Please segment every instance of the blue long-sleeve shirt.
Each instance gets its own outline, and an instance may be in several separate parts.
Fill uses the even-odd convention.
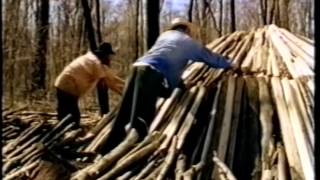
[[[183,71],[189,60],[198,61],[203,62],[211,67],[216,68],[230,68],[231,64],[223,57],[219,55],[213,53],[194,40],[189,36],[185,33],[174,30],[170,30],[161,34],[151,49],[143,56],[136,61],[133,65],[135,66],[144,65],[148,65],[152,67],[161,72],[168,82],[171,89],[175,88],[178,84]]]

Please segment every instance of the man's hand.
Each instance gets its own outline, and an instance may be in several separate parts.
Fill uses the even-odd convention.
[[[231,65],[231,69],[234,73],[238,74],[242,74],[242,73],[241,69],[237,66],[233,64]]]

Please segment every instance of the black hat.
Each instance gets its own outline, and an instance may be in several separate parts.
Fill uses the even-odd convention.
[[[101,43],[97,49],[96,51],[95,49],[95,53],[110,54],[115,54],[115,53],[112,48],[111,44],[107,42],[102,42],[104,43]]]

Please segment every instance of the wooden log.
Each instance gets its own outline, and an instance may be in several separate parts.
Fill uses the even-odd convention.
[[[223,50],[227,47],[233,42],[236,40],[240,39],[238,38],[245,34],[244,32],[238,32],[240,31],[233,33],[228,36],[225,41],[222,42],[217,46],[213,49],[212,50],[217,53],[219,53],[223,52]]]
[[[310,91],[311,97],[313,97],[315,96],[315,86],[314,79],[309,79],[306,83],[306,84],[308,88],[309,93]]]
[[[171,142],[172,138],[178,129],[183,117],[187,111],[187,107],[188,107],[190,103],[193,99],[198,89],[195,85],[194,87],[191,88],[189,92],[187,92],[186,99],[182,102],[181,107],[181,111],[175,114],[175,115],[170,122],[163,133],[166,137],[164,141],[159,148],[159,151],[162,151],[168,148],[169,143]]]
[[[314,129],[314,123],[313,110],[312,106],[313,108],[312,101],[311,103],[310,98],[308,94],[306,89],[305,88],[302,84],[300,80],[296,80],[297,83],[299,87],[299,89],[302,95],[306,110],[307,110],[308,118],[310,122],[312,129]]]
[[[199,75],[203,74],[206,70],[207,65],[206,65],[203,63],[196,62],[199,64],[197,69],[194,69],[192,73],[187,77],[184,80],[185,84],[191,84],[191,85],[193,84],[200,78]]]
[[[216,90],[212,106],[210,114],[210,119],[204,142],[203,149],[201,155],[201,161],[207,164],[209,153],[211,149],[212,144],[214,135],[214,129],[218,108],[219,95],[220,97],[221,95],[221,90],[222,82],[218,82],[220,83],[217,86],[217,90]],[[202,177],[202,173],[199,173],[199,175],[197,179],[200,180]]]
[[[256,49],[252,47],[247,54],[243,61],[241,65],[241,71],[247,73],[251,70],[253,63],[253,59],[255,52],[256,54]]]
[[[219,170],[220,170],[219,175],[220,178],[224,178],[220,176],[226,176],[224,177],[228,180],[236,180],[236,179],[232,172],[227,166],[227,165],[224,164],[222,160],[221,160],[215,155],[214,154],[213,161],[216,165],[217,165]]]
[[[160,171],[161,171],[163,164],[161,164],[153,170],[146,178],[143,179],[145,180],[155,180]]]
[[[202,162],[197,163],[199,164],[194,165],[189,169],[183,173],[183,179],[186,180],[192,180],[194,176],[202,170],[204,166],[204,163]]]
[[[154,133],[148,135],[144,138],[142,142],[141,142],[137,145],[131,150],[121,158],[123,160],[128,159],[126,158],[133,154],[137,152],[137,151],[151,143],[156,140],[160,138],[161,136],[162,135],[158,132],[157,131],[153,132]],[[120,159],[118,162],[118,163],[122,163]]]
[[[95,152],[95,153],[99,151],[103,146],[105,144],[109,137],[109,132],[111,131],[114,121],[113,119],[113,121],[108,123],[96,136],[92,142],[84,149],[84,152]]]
[[[219,157],[224,160],[225,158],[226,152],[230,134],[232,113],[234,102],[235,86],[236,78],[232,76],[229,76],[228,81],[228,87],[227,91],[225,107],[225,111],[223,117],[223,122],[221,131],[220,136],[218,148],[217,152]]]
[[[182,180],[183,176],[183,172],[185,171],[186,167],[186,156],[183,154],[179,154],[176,165],[175,174],[175,180]]]
[[[255,55],[257,50],[261,45],[263,38],[264,33],[263,30],[259,29],[254,33],[254,39],[251,47],[245,58],[243,60],[241,64],[241,70],[244,72],[248,73],[251,69],[253,62],[254,55]]]
[[[5,117],[16,113],[25,109],[27,109],[28,105],[27,107],[26,105],[15,109],[9,110],[5,112],[2,113],[2,116]]]
[[[288,50],[286,46],[280,38],[275,32],[275,30],[269,29],[267,32],[270,39],[274,46],[277,50],[277,51],[281,56],[287,67],[292,77],[295,78],[299,77],[301,75],[294,65],[291,60],[292,58],[290,51]]]
[[[277,114],[278,114],[281,131],[285,148],[285,151],[287,156],[290,169],[290,173],[292,178],[303,179],[304,175],[303,176],[301,164],[298,153],[297,146],[298,145],[294,137],[292,127],[288,110],[285,99],[283,90],[280,79],[277,77],[273,77],[271,80],[272,88],[273,100],[275,103],[277,110]]]
[[[307,43],[312,46],[314,46],[314,41],[304,36],[298,34],[294,35],[299,38],[301,40]]]
[[[241,102],[243,92],[244,80],[242,77],[238,77],[236,81],[236,86],[235,90],[234,103],[232,114],[232,122],[231,126],[230,139],[228,147],[227,161],[226,159],[227,165],[228,163],[230,167],[233,167],[233,163],[234,157],[236,150],[236,139],[238,130],[239,120],[240,118]]]
[[[168,154],[165,159],[164,163],[158,175],[156,180],[163,180],[165,177],[174,160],[177,153],[177,147],[178,137],[176,136],[174,136],[172,140],[171,145],[169,149]]]
[[[266,57],[267,64],[266,68],[267,66],[266,75],[268,75],[269,77],[273,76],[272,71],[272,58],[270,58],[271,45],[269,44],[267,51],[268,55],[267,59]]]
[[[293,89],[292,93],[293,93],[297,103],[295,106],[299,112],[300,116],[301,114],[301,119],[299,120],[303,120],[303,129],[307,132],[308,138],[313,152],[314,148],[314,132],[312,127],[311,122],[308,117],[307,110],[303,101],[302,94],[303,93],[301,93],[296,80],[289,80],[289,82],[290,84]]]
[[[58,129],[59,131],[61,127],[62,128],[65,124],[66,123],[73,117],[71,116],[73,115],[69,114],[64,118],[51,130],[39,141],[43,143],[47,141],[53,136],[57,133]]]
[[[310,56],[313,57],[314,55],[314,45],[309,42],[305,42],[304,40],[301,40],[301,36],[296,36],[291,33],[285,29],[281,28],[276,29],[279,31],[288,39],[294,42],[295,45],[302,49],[304,49],[302,50]]]
[[[313,49],[313,46],[311,45],[306,45],[298,38],[290,33],[287,32],[280,29],[279,29],[276,31],[281,38],[291,50],[292,53],[296,56],[301,57],[302,60],[307,64],[309,68],[314,69],[314,54],[312,53]],[[299,44],[300,42],[300,46]],[[303,44],[305,45],[302,45]]]
[[[30,164],[27,166],[26,166],[11,174],[6,175],[4,178],[4,180],[11,180],[18,179],[16,178],[24,174],[28,171],[32,170],[33,169],[37,166],[38,166],[38,165],[40,161],[35,161],[34,163]]]
[[[237,44],[235,48],[228,54],[227,55],[228,58],[233,60],[234,61],[236,57],[237,54],[239,53],[246,42],[246,38],[241,39],[239,42],[234,42]]]
[[[126,180],[131,179],[129,178],[133,175],[133,171],[127,171],[127,172],[120,176],[115,179],[118,180]]]
[[[82,129],[78,128],[80,129],[73,130],[69,132],[66,133],[63,138],[61,142],[60,143],[61,146],[64,146],[73,142],[76,141],[76,138],[79,137],[80,133],[81,135]]]
[[[163,106],[160,110],[159,112],[156,116],[154,120],[153,120],[149,129],[149,133],[155,131],[160,124],[164,117],[168,112],[173,105],[177,100],[180,95],[181,95],[182,91],[181,89],[177,88],[175,88],[169,99],[166,100]]]
[[[134,180],[140,180],[142,179],[150,173],[155,167],[156,161],[154,160],[152,161],[144,168],[143,169],[137,176],[132,179]]]
[[[116,114],[119,109],[120,105],[120,104],[121,103],[117,104],[115,108],[113,109],[108,114],[104,115],[103,116],[99,122],[98,122],[96,126],[89,131],[88,134],[92,134],[92,138],[93,137],[99,133],[108,123],[112,121],[112,118],[113,120]]]
[[[272,75],[275,76],[279,77],[280,75],[280,73],[277,62],[278,60],[277,61],[277,56],[275,54],[273,46],[270,43],[269,49],[269,53],[267,54],[269,54],[268,58],[271,63],[272,69],[271,67],[272,71]]]
[[[228,35],[225,35],[221,37],[220,38],[216,39],[212,42],[206,45],[207,48],[212,50],[213,49],[221,43],[226,39],[227,39]]]
[[[196,114],[206,92],[206,89],[202,86],[200,86],[197,94],[195,98],[194,103],[187,114],[183,123],[179,130],[178,135],[177,149],[180,151],[184,143],[186,137],[191,128],[194,123]]]
[[[233,50],[234,52],[234,50],[237,46],[238,44],[235,42],[231,44],[230,47],[229,47],[225,50],[222,52],[222,56],[227,57]]]
[[[214,71],[213,76],[209,79],[207,84],[204,84],[205,87],[209,87],[213,85],[212,84],[216,82],[223,74],[225,70],[223,69],[218,69]]]
[[[192,62],[192,64],[188,67],[184,71],[181,76],[181,79],[184,81],[190,81],[190,79],[194,78],[202,69],[205,65],[203,62]]]
[[[281,180],[285,180],[289,179],[286,177],[288,177],[287,173],[286,160],[285,154],[283,146],[279,143],[277,144],[278,158],[277,171],[278,175],[278,179]]]
[[[283,35],[280,35],[288,47],[289,48],[290,48],[292,53],[297,57],[301,58],[301,59],[305,64],[306,62],[307,67],[312,69],[313,71],[315,63],[313,55],[312,56],[307,52],[291,40],[282,34]],[[314,47],[310,46],[311,47],[307,49],[311,49]]]
[[[75,124],[77,123],[73,122],[72,123],[68,125],[59,132],[58,132],[50,139],[46,142],[44,142],[44,145],[49,148],[52,148],[55,144],[53,143],[65,134],[65,133],[75,126]]]
[[[23,151],[23,152],[16,156],[12,157],[6,159],[6,163],[4,165],[2,169],[4,174],[8,173],[12,168],[23,160],[25,159],[23,158],[29,157],[28,154],[29,156],[33,152],[38,153],[39,151],[37,150],[43,150],[43,145],[40,143],[35,143],[37,144],[33,144],[29,147]]]
[[[45,151],[45,147],[44,145],[40,143],[36,143],[35,146],[35,150],[32,151],[24,156],[21,160],[21,164],[25,164],[28,160],[35,156],[43,154],[44,149]]]
[[[244,44],[238,49],[240,49],[239,51],[234,58],[233,64],[237,67],[240,67],[241,64],[244,56],[246,55],[252,44],[252,40],[254,36],[254,31],[251,31],[246,37],[244,41]]]
[[[209,66],[205,65],[202,69],[197,75],[198,76],[195,76],[192,80],[191,79],[189,83],[187,83],[189,87],[196,84],[201,80],[204,75],[210,68]]]
[[[253,59],[253,63],[251,68],[251,72],[255,73],[259,73],[262,65],[262,58],[261,60],[262,54],[262,46],[258,48],[255,55],[254,55]]]
[[[272,102],[267,83],[267,80],[263,77],[257,79],[259,86],[259,91],[260,111],[260,121],[262,129],[261,146],[261,151],[262,151],[261,155],[262,165],[262,169],[269,169],[268,165],[270,164],[270,160],[268,156],[270,140],[272,135],[273,128],[272,123],[273,111]]]
[[[13,158],[13,157],[17,155],[23,151],[28,147],[38,140],[39,140],[41,136],[39,135],[41,134],[37,135],[36,135],[28,141],[22,145],[18,148],[13,151],[9,154],[8,153],[7,159]]]
[[[268,53],[268,41],[265,41],[265,43],[262,47],[261,54],[260,53],[261,65],[259,71],[260,72],[264,73],[265,75],[267,72],[268,56],[269,56]]]
[[[219,158],[225,160],[226,157],[228,144],[230,135],[231,123],[233,106],[234,102],[235,86],[236,78],[232,76],[229,76],[228,79],[227,91],[224,112],[221,129],[219,137],[218,145],[217,150]],[[218,169],[214,168],[212,174],[214,176],[216,176],[218,171],[216,170]]]
[[[301,58],[297,57],[294,57],[293,55],[292,60],[293,58],[293,63],[296,67],[296,69],[300,68],[299,69],[301,75],[299,76],[313,76],[315,75],[313,69],[312,69],[309,67],[308,66]]]
[[[160,144],[163,138],[161,138],[157,140],[148,145],[143,148],[139,150],[135,153],[128,157],[124,160],[121,160],[121,163],[117,163],[115,167],[98,179],[99,180],[105,180],[114,178],[114,176],[115,176],[122,172],[129,166],[146,157],[155,151]]]
[[[293,132],[293,134],[297,142],[298,146],[297,145],[298,152],[302,166],[302,169],[304,173],[304,177],[306,177],[306,179],[314,179],[314,172],[313,168],[314,164],[314,157],[312,152],[313,152],[310,144],[307,140],[306,134],[304,130],[303,129],[303,125],[301,121],[301,114],[297,111],[297,107],[296,106],[297,102],[293,92],[292,88],[289,83],[288,79],[283,79],[282,82],[285,98],[286,103],[287,105],[290,118],[290,122],[292,126]]]
[[[138,139],[138,134],[135,129],[131,129],[125,140],[122,142],[114,149],[109,153],[107,154],[97,162],[90,166],[81,170],[73,177],[72,176],[72,180],[84,180],[90,178],[96,178],[103,173],[122,156],[132,148],[134,144]]]
[[[156,103],[156,112],[157,114],[164,103],[166,99],[162,97],[160,99],[159,97]]]

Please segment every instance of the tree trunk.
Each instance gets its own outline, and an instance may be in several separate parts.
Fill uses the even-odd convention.
[[[32,75],[33,77],[32,90],[43,89],[45,89],[45,85],[46,79],[45,80],[46,72],[46,64],[47,42],[48,38],[49,16],[49,0],[40,0],[37,8],[36,21],[36,50],[35,54],[34,67]]]
[[[222,26],[223,16],[223,0],[219,0],[219,14],[220,12],[219,19],[219,30],[218,31],[219,37],[222,36],[222,32],[223,28]]]
[[[99,44],[102,42],[101,28],[100,21],[101,23],[100,18],[100,0],[96,0],[96,22],[97,20],[96,24],[97,22],[96,27],[97,25],[96,29],[97,27],[96,33],[97,31],[97,40]]]
[[[108,113],[110,109],[109,104],[109,98],[108,87],[104,86],[102,82],[103,81],[99,81],[97,85],[97,93],[98,101],[100,108],[100,115],[106,114]],[[101,35],[100,10],[100,0],[96,0],[96,19],[97,31],[96,29],[98,39],[97,39],[99,44],[103,42],[102,36]]]
[[[206,0],[200,0],[202,1],[198,1],[198,6],[197,4],[198,10],[200,32],[200,37],[201,41],[205,43],[204,40],[206,40],[205,34],[206,30],[206,18],[205,14],[206,10]]]
[[[279,26],[281,27],[289,30],[289,14],[288,7],[290,0],[279,0],[279,19],[280,23]]]
[[[92,22],[92,18],[91,17],[89,5],[87,0],[81,0],[83,8],[83,11],[85,19],[85,23],[86,31],[87,33],[90,46],[90,49],[93,50],[97,49],[97,45],[96,43],[94,30]]]
[[[138,33],[139,31],[139,38],[138,38],[140,43],[139,50],[139,55],[144,53],[145,49],[146,45],[145,39],[147,38],[144,38],[145,30],[146,23],[144,19],[145,19],[144,1],[146,0],[139,0],[139,12],[140,16],[139,19],[140,25]]]
[[[231,0],[230,3],[230,15],[231,23],[230,30],[231,34],[233,32],[235,32],[236,28],[236,24],[235,9],[235,0]]]
[[[266,25],[267,23],[267,8],[268,10],[267,4],[267,0],[260,0],[260,16],[262,24],[262,25]]]
[[[148,0],[146,6],[147,22],[147,26],[146,30],[147,30],[146,34],[147,42],[147,48],[149,49],[152,47],[156,40],[159,34],[159,7],[160,5],[159,0]]]
[[[192,16],[193,6],[194,0],[190,0],[190,2],[188,12],[188,21],[191,22],[192,22]]]
[[[135,16],[135,51],[134,62],[139,56],[139,23],[140,7],[140,0],[136,0],[136,5],[135,9],[136,7],[135,11],[136,15]]]

